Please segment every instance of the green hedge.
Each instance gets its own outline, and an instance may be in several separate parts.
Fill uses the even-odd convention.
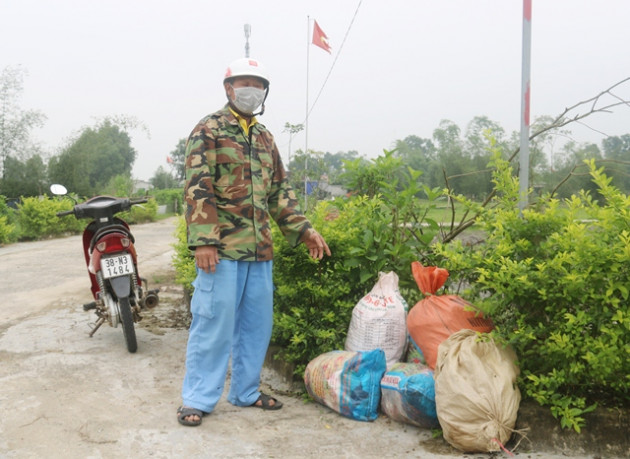
[[[520,385],[526,395],[548,407],[564,426],[579,432],[584,422],[583,414],[594,409],[596,405],[630,406],[630,309],[628,305],[630,265],[630,198],[610,185],[610,180],[590,162],[592,177],[605,201],[597,202],[585,191],[563,202],[547,197],[518,213],[518,182],[505,162],[497,160],[495,178],[497,193],[490,210],[483,211],[479,223],[487,234],[486,243],[475,247],[465,247],[460,243],[435,246],[442,259],[441,266],[451,272],[452,282],[463,282],[471,286],[464,295],[493,318],[497,327],[495,335],[514,347],[518,355],[521,372]]]
[[[157,217],[157,211],[158,205],[155,199],[149,199],[149,201],[143,204],[135,205],[128,211],[117,214],[118,217],[121,218],[130,224],[145,223],[155,221]]]
[[[185,218],[183,216],[178,219],[176,230],[176,242],[174,245],[175,252],[173,258],[173,263],[176,273],[176,283],[183,287],[188,297],[192,295],[193,289],[191,284],[196,275],[195,262],[191,252],[188,248],[187,239],[187,230]]]
[[[182,214],[184,209],[183,196],[183,188],[178,188],[174,189],[168,189],[158,190],[154,189],[149,192],[154,198],[158,205],[166,205],[168,212],[173,212],[180,215]]]
[[[6,204],[6,197],[1,195],[0,196],[0,244],[5,244],[15,242],[18,238],[16,222],[16,212]]]
[[[68,199],[49,198],[44,196],[42,197],[31,197],[23,198],[19,205],[16,213],[17,217],[18,237],[19,240],[34,240],[62,235],[66,233],[74,233],[82,230],[83,225],[73,217],[57,217],[55,213],[65,210],[71,210],[73,203]]]
[[[8,209],[4,215],[0,211],[0,242],[14,242],[18,240],[34,240],[60,236],[65,234],[81,232],[89,220],[78,220],[72,215],[57,217],[56,212],[72,209],[74,202],[69,198],[50,198],[46,196],[41,197],[31,197],[23,198],[19,204],[17,210]],[[151,198],[148,202],[134,207],[129,211],[117,215],[131,224],[155,221],[157,213],[157,203]]]
[[[309,217],[314,226],[322,235],[329,245],[332,255],[319,261],[311,259],[305,246],[301,244],[296,248],[290,247],[277,227],[273,225],[274,249],[274,283],[276,288],[274,294],[274,323],[272,343],[283,349],[282,359],[295,365],[297,375],[303,375],[306,364],[318,355],[331,350],[342,349],[354,305],[371,287],[373,276],[362,276],[359,264],[346,262],[357,257],[351,252],[362,232],[361,226],[356,223],[368,217],[377,204],[363,199],[360,203],[334,206],[321,202]],[[339,215],[333,220],[326,221],[327,215]]]

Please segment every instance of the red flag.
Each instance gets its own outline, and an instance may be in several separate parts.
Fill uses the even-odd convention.
[[[328,38],[319,26],[317,22],[314,19],[314,23],[313,36],[312,43],[317,46],[323,49],[329,53],[331,53],[331,48],[329,44]]]
[[[172,164],[174,162],[172,158],[169,156],[167,156],[167,163]]]

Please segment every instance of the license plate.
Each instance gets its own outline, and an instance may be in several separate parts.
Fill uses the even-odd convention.
[[[120,276],[133,274],[134,270],[132,256],[129,254],[121,254],[113,257],[101,258],[101,270],[104,278],[106,279]]]

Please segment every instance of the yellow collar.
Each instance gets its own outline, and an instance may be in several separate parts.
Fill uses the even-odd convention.
[[[246,135],[249,135],[249,129],[257,123],[257,119],[254,117],[251,118],[249,124],[247,123],[247,119],[243,117],[235,111],[230,107],[228,107],[230,111],[235,117],[242,128]]]

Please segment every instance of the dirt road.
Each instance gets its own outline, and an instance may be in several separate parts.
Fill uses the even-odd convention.
[[[287,385],[269,369],[263,375],[264,388],[280,396],[286,406],[277,412],[234,407],[223,400],[199,428],[187,428],[176,423],[175,412],[179,404],[187,332],[181,320],[185,313],[181,290],[173,286],[171,265],[173,236],[176,220],[172,218],[160,222],[133,226],[141,274],[149,279],[150,288],[160,287],[161,304],[137,326],[138,352],[130,355],[126,350],[121,329],[104,326],[90,339],[87,334],[95,316],[82,310],[81,304],[91,300],[79,236],[47,241],[15,244],[0,248],[0,376],[0,457],[7,458],[215,457],[219,458],[374,457],[489,457],[485,455],[464,455],[454,450],[441,439],[432,439],[431,432],[391,421],[382,416],[376,421],[367,423],[346,419],[326,408],[287,393]],[[548,454],[527,453],[520,457],[555,457]]]

